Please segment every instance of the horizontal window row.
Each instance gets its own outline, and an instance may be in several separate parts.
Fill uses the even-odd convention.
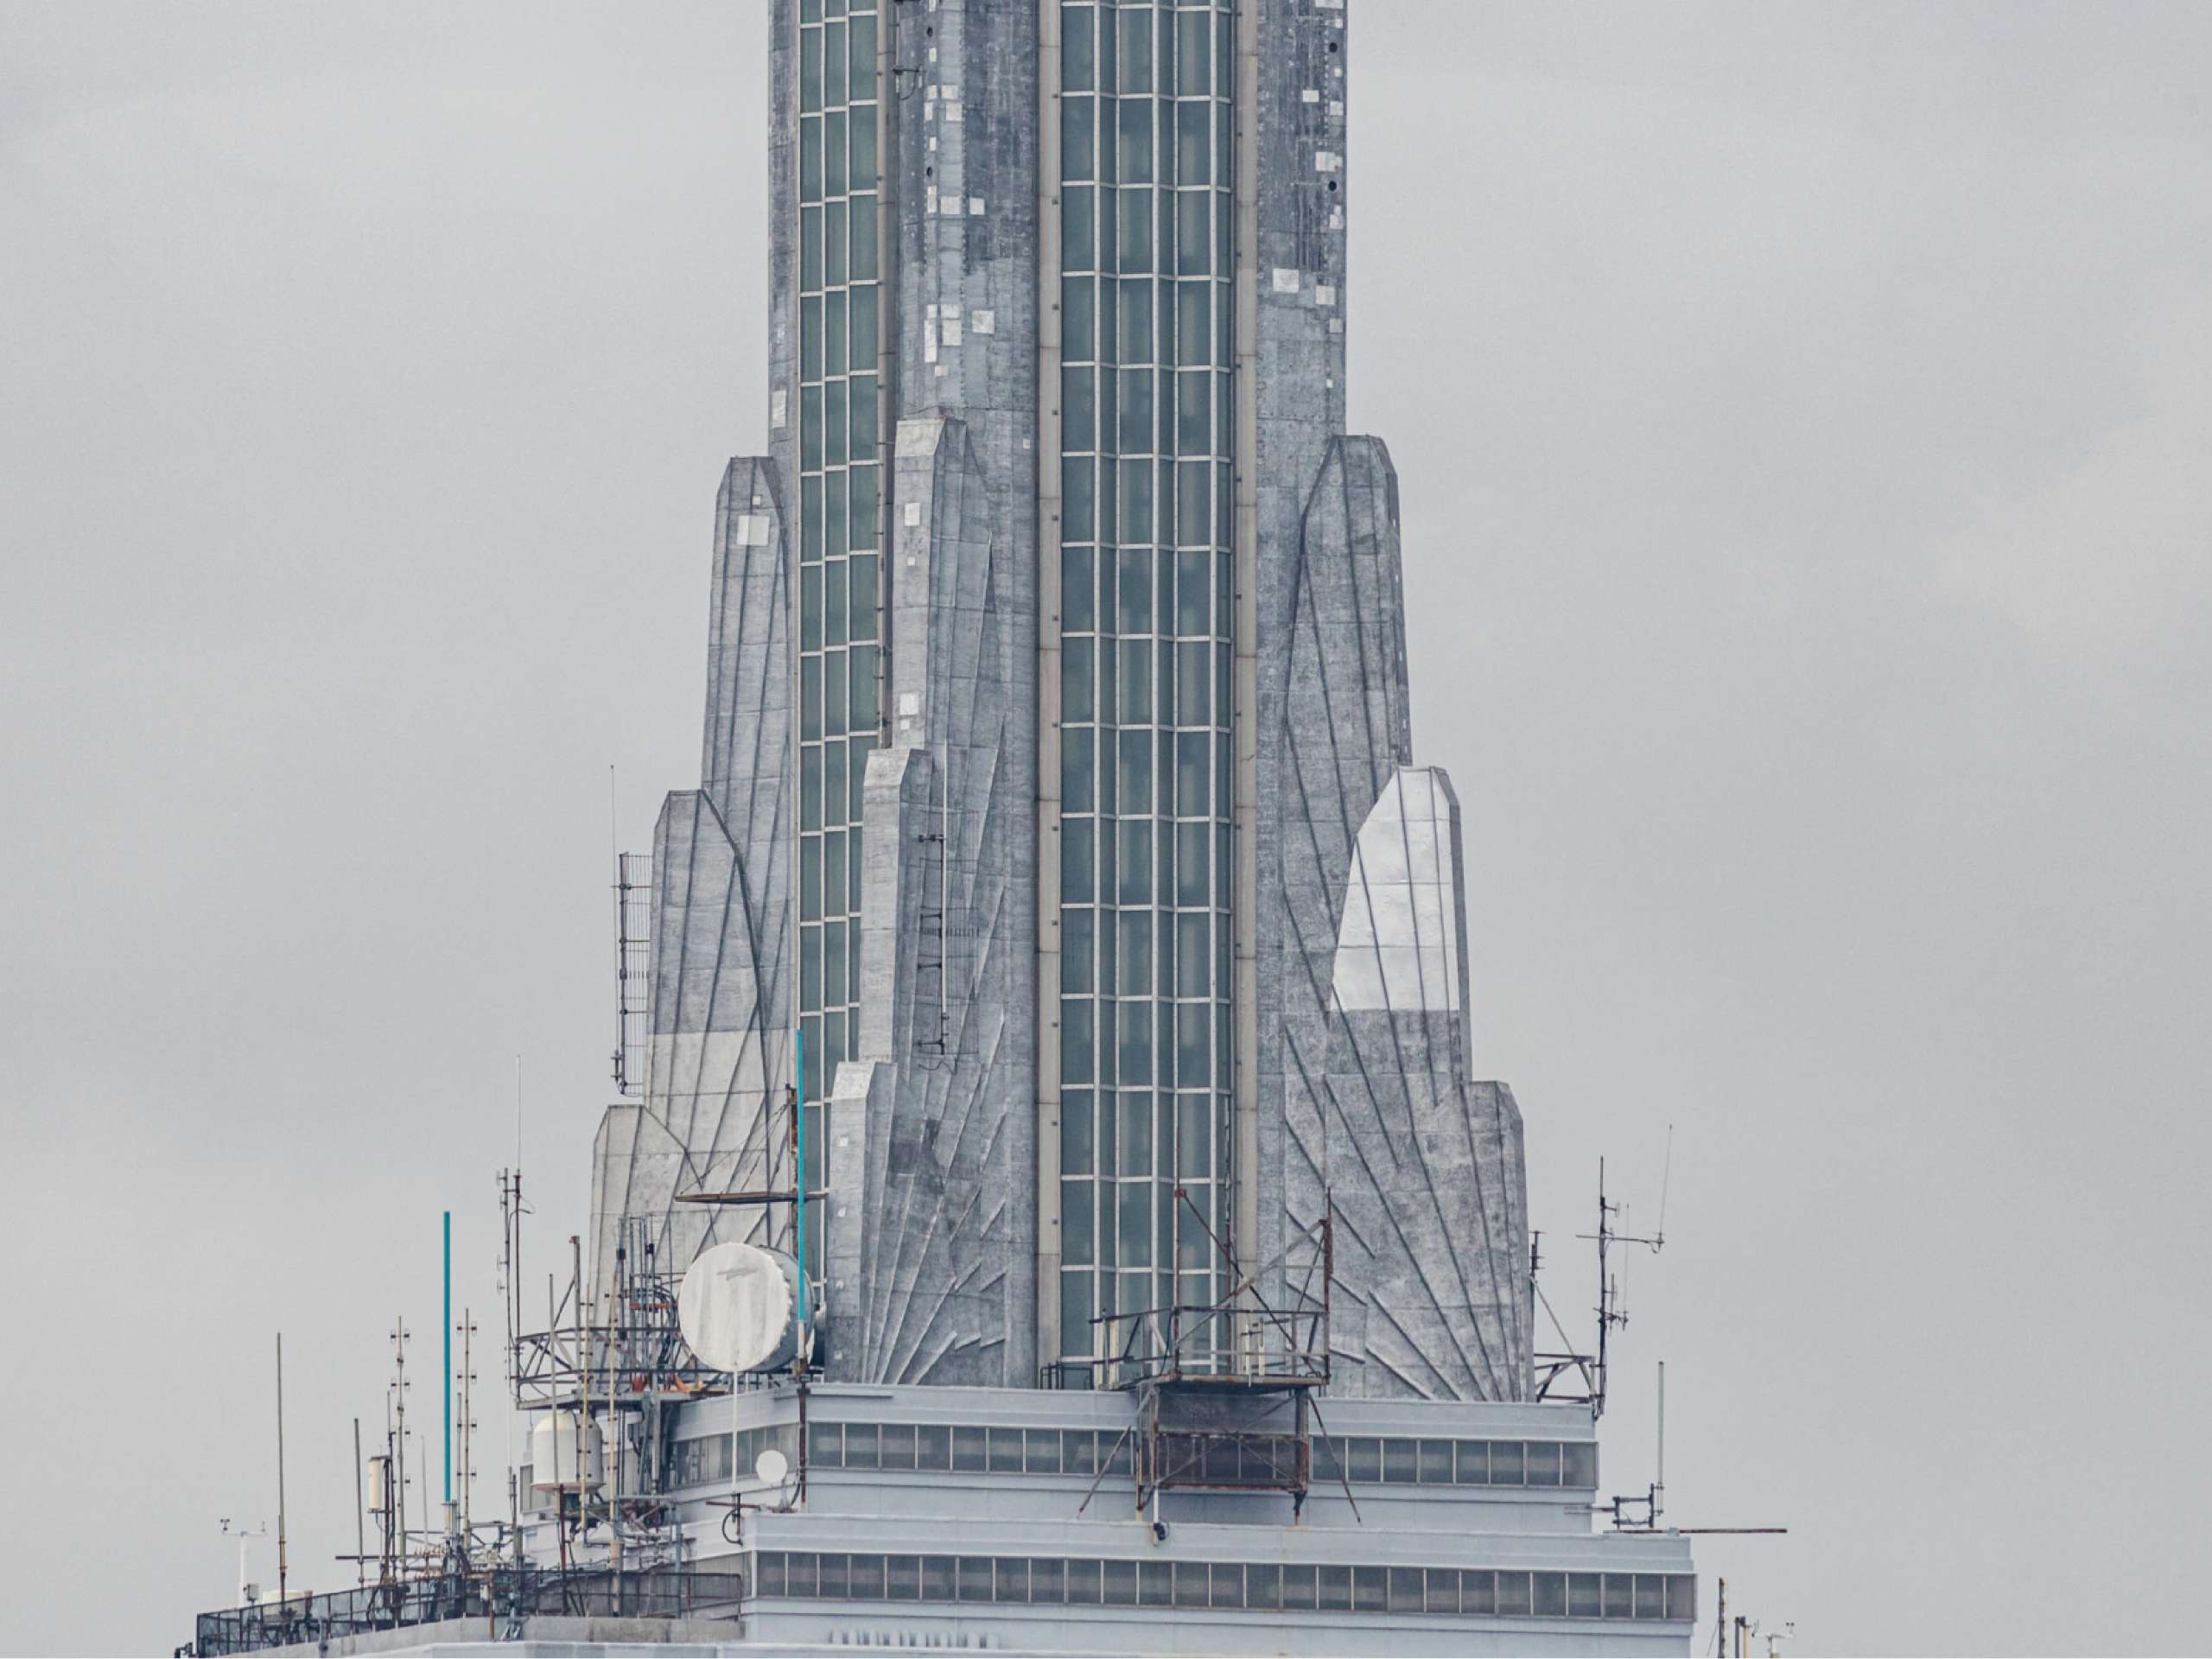
[[[1121,818],[1118,844],[1111,832],[1100,831],[1098,893],[1128,905],[1154,902],[1149,818],[1155,815],[1223,823],[1230,814],[1231,740],[1217,731],[1167,732],[1144,726],[1095,732],[1088,727],[1067,726],[1062,731],[1062,808],[1069,817],[1096,812]],[[1063,823],[1063,896],[1072,902],[1090,902],[1092,894],[1079,886],[1084,878],[1071,869],[1078,855],[1066,837],[1073,826]],[[1204,904],[1204,895],[1184,896],[1167,865],[1172,849],[1161,842],[1159,902]],[[1122,872],[1118,890],[1110,870],[1117,859]],[[1199,866],[1182,861],[1187,880]]]
[[[1173,1272],[1164,1268],[1125,1270],[1065,1268],[1061,1274],[1061,1387],[1073,1389],[1131,1384],[1138,1375],[1122,1376],[1116,1360],[1143,1361],[1166,1347],[1169,1321],[1160,1311],[1176,1307],[1174,1345],[1185,1363],[1199,1363],[1207,1351],[1205,1310],[1221,1303],[1227,1293],[1227,1280],[1219,1270]],[[1224,1349],[1230,1338],[1226,1317],[1215,1318],[1211,1349]]]
[[[1154,364],[1173,368],[1226,367],[1233,362],[1233,296],[1229,283],[1213,277],[1182,280],[1149,276],[1122,277],[1084,275],[1064,277],[1062,287],[1062,359],[1065,364],[1108,363],[1128,366]]]
[[[1081,1475],[1131,1474],[1131,1436],[1121,1430],[1033,1429],[965,1425],[843,1423],[816,1420],[808,1426],[808,1459],[810,1468]]]
[[[838,377],[855,370],[872,372],[876,369],[881,347],[879,283],[863,284],[804,296],[800,302],[800,378],[807,382]]]
[[[804,115],[799,124],[800,200],[808,204],[857,193],[874,192],[878,184],[878,109],[870,102],[821,114]],[[868,67],[872,74],[874,65],[872,54]]]
[[[1131,1437],[1121,1430],[842,1422],[818,1419],[807,1425],[807,1459],[813,1468],[1095,1476],[1132,1474]],[[1595,1442],[1456,1440],[1316,1435],[1310,1471],[1317,1490],[1348,1478],[1354,1484],[1596,1489],[1598,1474]],[[679,1488],[751,1472],[761,1451],[773,1447],[796,1464],[798,1453],[797,1427],[785,1423],[740,1431],[733,1465],[728,1434],[677,1441],[670,1482]],[[1125,1313],[1160,1306],[1173,1293],[1166,1274],[1122,1274],[1121,1306]],[[1197,1285],[1205,1276],[1185,1273],[1183,1279]]]
[[[800,212],[799,287],[803,294],[852,284],[873,283],[880,279],[877,200],[873,194],[856,194],[847,200],[802,207]]]
[[[798,433],[801,467],[810,472],[846,466],[849,462],[874,464],[880,453],[878,377],[869,372],[801,387]],[[873,526],[863,535],[856,530],[851,539],[855,546],[874,546],[875,537]]]
[[[1084,367],[1063,371],[1062,453],[1103,452],[1125,457],[1163,455],[1217,460],[1230,445],[1232,377],[1226,372],[1206,367],[1193,369],[1125,368],[1103,371]]]
[[[676,1490],[729,1481],[737,1465],[733,1462],[733,1438],[728,1435],[712,1435],[675,1442],[666,1473],[666,1486]]]
[[[1231,555],[1211,546],[1168,551],[1142,545],[1118,549],[1069,544],[1061,549],[1063,634],[1151,635],[1227,642],[1234,626]]]
[[[1066,1269],[1144,1270],[1171,1264],[1179,1271],[1205,1274],[1217,1265],[1221,1219],[1215,1212],[1217,1188],[1206,1178],[1179,1177],[1172,1179],[1065,1179],[1061,1182],[1062,1258]],[[1129,1311],[1141,1312],[1166,1300],[1154,1296]],[[1097,1293],[1077,1285],[1076,1294],[1084,1300],[1093,1300]],[[1195,1288],[1203,1292],[1211,1281],[1202,1279]]]
[[[1133,93],[1175,92],[1230,97],[1233,90],[1234,69],[1230,9],[1225,0],[1164,0],[1160,5],[1065,3],[1060,10],[1062,87],[1067,91],[1117,90]]]
[[[1061,196],[1061,262],[1064,271],[1128,275],[1154,273],[1187,277],[1218,273],[1226,276],[1232,270],[1233,207],[1230,191],[1215,188],[1182,189],[1149,185],[1064,185]],[[859,202],[873,198],[852,197],[857,217]]]
[[[800,738],[807,742],[849,735],[867,740],[857,746],[865,751],[881,724],[878,700],[879,647],[872,643],[855,643],[842,648],[831,647],[803,655],[800,663]],[[831,803],[837,799],[836,779],[824,784]],[[831,825],[801,821],[803,829],[835,827],[835,813]],[[855,799],[859,787],[857,774],[864,758],[855,765]],[[840,764],[834,755],[824,765]]]
[[[1121,459],[1064,453],[1062,467],[1062,540],[1072,543],[1173,544],[1187,550],[1228,549],[1233,537],[1234,486],[1229,461],[1218,460]]]
[[[877,465],[855,463],[842,471],[809,470],[800,480],[800,550],[802,563],[851,553],[879,551],[881,475]]]
[[[1586,1441],[1459,1440],[1428,1438],[1315,1436],[1313,1478],[1318,1482],[1344,1480],[1362,1484],[1596,1488],[1597,1444]]]
[[[1226,1002],[1152,1003],[1063,997],[1060,1005],[1061,1080],[1065,1084],[1150,1085],[1227,1089],[1232,1074],[1232,1024]]]
[[[1061,989],[1071,994],[1103,993],[1124,999],[1226,1000],[1229,996],[1231,930],[1228,918],[1229,886],[1225,857],[1216,866],[1220,874],[1210,891],[1192,879],[1183,891],[1200,891],[1200,896],[1187,902],[1211,908],[1180,911],[1138,907],[1123,910],[1068,906],[1061,912]],[[1185,825],[1177,831],[1205,830],[1205,825]]]
[[[1174,823],[1126,815],[1154,810],[1141,766],[1125,766],[1117,780],[1101,778],[1102,805],[1115,808],[1111,791],[1119,791],[1121,817],[1097,818],[1070,813],[1060,820],[1062,904],[1226,909],[1230,901],[1230,827],[1219,815]],[[1176,793],[1162,798],[1200,813],[1209,810],[1202,777],[1185,775],[1185,739],[1205,742],[1205,734],[1178,734],[1173,748],[1178,758]],[[1150,735],[1143,731],[1111,734],[1126,763],[1129,741]],[[1090,734],[1087,728],[1071,728],[1062,734],[1070,747]],[[1228,799],[1225,780],[1211,798],[1224,811]],[[1217,745],[1218,759],[1227,760],[1226,741]],[[1213,859],[1205,860],[1205,842],[1212,843]]]
[[[1147,1090],[1096,1092],[1075,1089],[1062,1095],[1060,1118],[1060,1173],[1067,1177],[1176,1176],[1205,1180],[1226,1165],[1225,1119],[1218,1096],[1210,1093],[1174,1094]]]
[[[823,22],[825,18],[834,21],[849,16],[879,12],[883,0],[798,0],[799,19],[802,23]]]
[[[1233,647],[1210,636],[1178,644],[1144,638],[1099,640],[1079,635],[1062,639],[1060,720],[1066,725],[1114,724],[1141,727],[1160,725],[1226,730],[1230,723],[1229,684],[1233,668]]]
[[[812,111],[875,98],[877,74],[876,19],[873,5],[854,7],[849,21],[828,21],[821,27],[802,26],[799,39],[799,92],[801,111]]]
[[[820,565],[803,567],[799,577],[800,608],[800,649],[805,652],[847,644],[849,638],[874,643],[878,626],[878,558],[873,555],[854,555],[849,559],[835,557]]]
[[[1065,181],[1200,187],[1232,184],[1233,105],[1207,90],[1193,97],[1067,94],[1061,100],[1061,179]]]
[[[800,756],[800,830],[821,830],[858,826],[863,811],[866,757],[874,746],[874,734],[855,733],[849,738],[803,745]]]
[[[1694,1622],[1697,1616],[1694,1575],[1597,1573],[1328,1565],[1321,1566],[1016,1557],[987,1557],[759,1551],[753,1563],[752,1594],[772,1599],[984,1603],[998,1604]]]

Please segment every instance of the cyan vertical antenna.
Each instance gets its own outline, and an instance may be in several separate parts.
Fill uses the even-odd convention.
[[[802,1027],[796,1034],[796,1169],[797,1262],[798,1273],[798,1318],[801,1329],[802,1354],[809,1312],[809,1286],[807,1249],[807,1194],[806,1093],[804,1031]]]
[[[442,1236],[443,1377],[442,1382],[444,1465],[444,1500],[450,1506],[453,1497],[452,1425],[453,1416],[451,1337],[454,1330],[451,1314],[451,1211],[443,1212]]]

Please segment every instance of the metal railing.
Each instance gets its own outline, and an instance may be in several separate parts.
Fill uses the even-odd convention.
[[[744,1592],[743,1574],[734,1569],[662,1567],[616,1574],[606,1569],[582,1571],[506,1566],[470,1574],[397,1581],[327,1594],[292,1598],[199,1615],[191,1654],[205,1659],[359,1634],[455,1620],[482,1619],[494,1637],[509,1621],[537,1616],[683,1618],[710,1611],[735,1617]]]

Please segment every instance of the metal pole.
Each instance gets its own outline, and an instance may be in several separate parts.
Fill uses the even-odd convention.
[[[365,1586],[365,1496],[362,1487],[363,1478],[359,1421],[357,1415],[353,1420],[353,1439],[356,1470],[357,1503],[357,1584]]]
[[[453,1500],[453,1414],[449,1383],[453,1375],[451,1341],[453,1323],[451,1317],[451,1211],[443,1211],[442,1230],[442,1364],[446,1385],[441,1389],[443,1441],[443,1497],[448,1509],[448,1527]]]
[[[804,1032],[802,1026],[796,1035],[796,1109],[797,1162],[796,1176],[797,1259],[798,1272],[798,1313],[801,1362],[805,1357],[810,1295],[807,1250],[807,1200],[808,1173],[806,1136],[807,1102]]]
[[[583,1315],[580,1236],[571,1235],[574,1309],[573,1313],[579,1374],[580,1400],[575,1440],[575,1465],[579,1498],[578,1513],[580,1525],[588,1524],[588,1462],[589,1423],[589,1358],[587,1328]],[[557,1431],[556,1437],[556,1463],[557,1474]]]
[[[1657,1362],[1657,1436],[1656,1475],[1653,1489],[1652,1522],[1656,1529],[1663,1508],[1664,1491],[1665,1364],[1662,1359]]]
[[[279,1487],[279,1516],[278,1536],[280,1616],[287,1593],[288,1573],[283,1427],[282,1335],[280,1331],[276,1338],[276,1381],[277,1453]]]

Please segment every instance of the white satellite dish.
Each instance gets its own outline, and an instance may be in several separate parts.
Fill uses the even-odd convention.
[[[772,1446],[762,1451],[757,1457],[754,1473],[759,1481],[766,1485],[780,1487],[789,1475],[789,1462],[785,1453]]]
[[[702,1363],[736,1374],[771,1370],[790,1363],[797,1344],[798,1269],[794,1262],[780,1252],[741,1243],[727,1243],[712,1247],[696,1258],[683,1277],[677,1296],[678,1325],[686,1342]]]

